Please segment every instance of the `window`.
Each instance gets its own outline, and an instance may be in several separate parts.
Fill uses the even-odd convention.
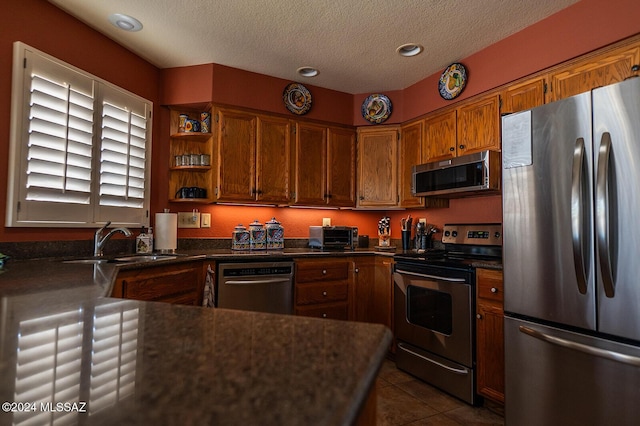
[[[17,41],[14,45],[11,133],[6,226],[32,226],[93,227],[111,220],[115,224],[137,226],[149,224],[149,192],[152,103]]]

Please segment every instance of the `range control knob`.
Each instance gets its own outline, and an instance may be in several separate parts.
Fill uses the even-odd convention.
[[[494,235],[495,238],[499,238],[501,237],[501,233],[498,231],[496,231]]]
[[[452,231],[452,235],[453,237],[457,237],[458,234],[457,231],[453,230],[455,231]]]
[[[447,237],[451,236],[450,235],[450,231],[448,230],[447,230],[444,232],[444,236]]]

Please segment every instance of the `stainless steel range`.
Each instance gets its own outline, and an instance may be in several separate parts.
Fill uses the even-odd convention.
[[[408,251],[394,255],[394,330],[397,341],[396,363],[399,368],[471,404],[476,404],[480,401],[475,391],[475,266],[482,262],[502,262],[502,235],[501,224],[445,224],[443,230],[443,249],[430,249],[422,251]]]

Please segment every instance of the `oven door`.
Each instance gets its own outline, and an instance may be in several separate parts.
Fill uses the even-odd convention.
[[[432,270],[421,268],[420,272],[415,271],[419,268],[396,264],[394,275],[394,314],[396,338],[424,350],[468,367],[473,368],[473,296],[471,282],[472,273],[467,271],[446,272],[443,267]]]

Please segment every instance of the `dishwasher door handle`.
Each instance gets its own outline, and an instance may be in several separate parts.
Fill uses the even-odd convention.
[[[269,284],[284,283],[288,284],[291,283],[290,278],[283,278],[279,279],[275,278],[274,279],[256,280],[233,280],[223,281],[223,285],[256,285]]]

